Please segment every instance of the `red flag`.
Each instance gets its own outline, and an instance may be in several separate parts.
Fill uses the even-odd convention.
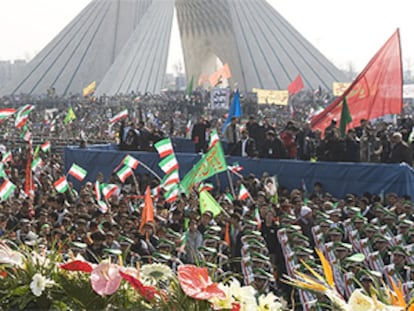
[[[291,96],[297,93],[303,89],[304,85],[303,81],[300,74],[298,74],[298,75],[295,79],[295,80],[290,83],[288,87],[288,91],[290,96]]]
[[[146,223],[150,222],[154,222],[154,210],[153,203],[151,197],[151,191],[149,186],[147,186],[145,194],[144,203],[144,207],[142,211],[140,227],[139,229],[141,233],[143,228]]]
[[[323,111],[312,118],[311,125],[314,130],[319,129],[323,132],[333,119],[339,120],[341,115],[343,98],[346,97],[352,121],[347,125],[351,128],[358,126],[361,119],[365,119],[370,120],[388,114],[397,114],[401,113],[403,104],[402,97],[402,66],[399,28],[396,31],[381,48],[345,92]]]
[[[32,159],[32,147],[30,143],[29,145],[27,157],[26,167],[25,174],[26,172],[25,180],[25,184],[24,191],[27,196],[33,196],[34,194],[34,186],[33,182],[31,165]]]

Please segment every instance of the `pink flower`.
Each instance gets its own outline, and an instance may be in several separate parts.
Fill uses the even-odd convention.
[[[178,267],[178,277],[181,286],[184,292],[190,297],[196,299],[203,300],[207,300],[216,297],[219,299],[226,299],[226,293],[219,288],[217,283],[213,283],[208,275],[208,271],[207,268],[200,268],[193,265],[182,265]]]
[[[106,261],[103,261],[96,267],[92,270],[91,275],[91,282],[93,290],[97,293],[102,296],[111,295],[117,291],[121,283],[122,278],[119,272],[119,266]]]

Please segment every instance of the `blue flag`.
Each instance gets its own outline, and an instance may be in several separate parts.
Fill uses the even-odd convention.
[[[234,94],[234,96],[231,102],[229,110],[228,115],[224,123],[222,129],[222,131],[223,133],[226,127],[231,121],[232,117],[239,117],[241,116],[241,112],[240,97],[239,90],[237,89]]]

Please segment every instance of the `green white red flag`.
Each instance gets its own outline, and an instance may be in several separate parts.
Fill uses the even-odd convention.
[[[161,186],[164,188],[168,188],[169,189],[171,187],[167,187],[171,185],[177,184],[180,182],[178,169],[176,169],[169,174],[165,175],[161,182]]]
[[[86,177],[87,173],[87,171],[78,165],[74,163],[73,163],[71,167],[68,172],[68,174],[72,176],[78,180],[81,181]]]
[[[59,193],[63,193],[67,191],[68,189],[68,184],[65,176],[63,176],[58,179],[58,180],[53,183],[55,184],[53,184],[55,188]]]
[[[109,121],[110,124],[114,124],[119,121],[128,117],[128,110],[126,109],[124,110],[123,110],[111,118]]]
[[[43,167],[44,164],[42,159],[40,157],[36,157],[38,158],[35,158],[31,164],[31,168],[33,172],[34,171],[39,167]]]
[[[15,123],[15,127],[18,128],[20,128],[24,126],[28,120],[29,114],[35,107],[35,106],[27,104],[19,108],[16,113]]]
[[[173,171],[178,169],[179,167],[179,165],[174,154],[170,154],[170,155],[166,157],[161,161],[159,162],[159,166],[166,174],[170,174]]]
[[[213,130],[210,134],[210,139],[208,147],[208,149],[210,149],[216,144],[220,141],[219,134],[218,136],[217,130]]]
[[[162,140],[161,140],[154,144],[155,149],[156,149],[159,154],[160,157],[163,158],[169,155],[174,153],[173,146],[170,138],[166,138]]]
[[[2,162],[4,163],[11,162],[12,160],[12,153],[13,152],[9,151],[5,153],[4,153],[2,157]]]
[[[104,184],[102,190],[102,194],[103,194],[105,199],[108,199],[115,194],[119,189],[117,185],[113,184]]]
[[[135,170],[138,166],[139,165],[139,161],[133,157],[129,155],[125,156],[122,162],[124,164]]]
[[[118,177],[121,181],[124,184],[127,179],[127,178],[133,175],[133,173],[132,169],[128,166],[125,165],[116,173]]]
[[[97,180],[96,179],[94,186],[94,188],[96,200],[98,203],[101,199],[101,186],[99,181]]]
[[[165,193],[164,197],[166,202],[168,203],[172,203],[176,201],[179,197],[180,192],[179,187],[178,185],[174,185],[170,190]]]
[[[16,187],[14,184],[7,179],[5,179],[3,183],[0,187],[0,198],[4,201],[13,193]]]
[[[46,141],[48,142],[43,143],[40,148],[41,148],[41,150],[45,153],[49,151],[50,151],[51,147],[51,143],[50,141]]]
[[[246,187],[242,184],[241,183],[238,197],[238,199],[243,201],[249,198],[250,196],[250,195]]]
[[[3,108],[5,109],[0,109],[0,119],[5,119],[13,115],[16,111],[16,109],[8,108]]]

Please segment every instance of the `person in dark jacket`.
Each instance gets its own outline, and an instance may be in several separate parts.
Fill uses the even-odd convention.
[[[271,130],[267,132],[262,152],[262,158],[280,159],[284,159],[288,158],[286,149],[282,141],[278,138],[273,130]]]
[[[345,139],[345,152],[344,159],[342,159],[346,162],[359,162],[360,160],[360,154],[359,139],[357,138],[355,129],[349,129],[347,135]]]
[[[411,149],[409,145],[402,139],[402,134],[399,132],[394,132],[391,138],[392,146],[392,148],[390,154],[389,161],[387,162],[394,163],[399,163],[404,162],[410,165],[412,165],[412,158]]]
[[[198,121],[193,127],[191,135],[191,138],[195,145],[195,151],[196,153],[201,152],[206,152],[207,150],[206,129],[210,128],[210,124],[207,119],[201,116]]]
[[[254,157],[258,156],[256,149],[256,143],[254,139],[250,137],[249,136],[248,132],[246,129],[242,129],[244,130],[241,130],[241,137],[237,145],[237,156],[246,157]]]

